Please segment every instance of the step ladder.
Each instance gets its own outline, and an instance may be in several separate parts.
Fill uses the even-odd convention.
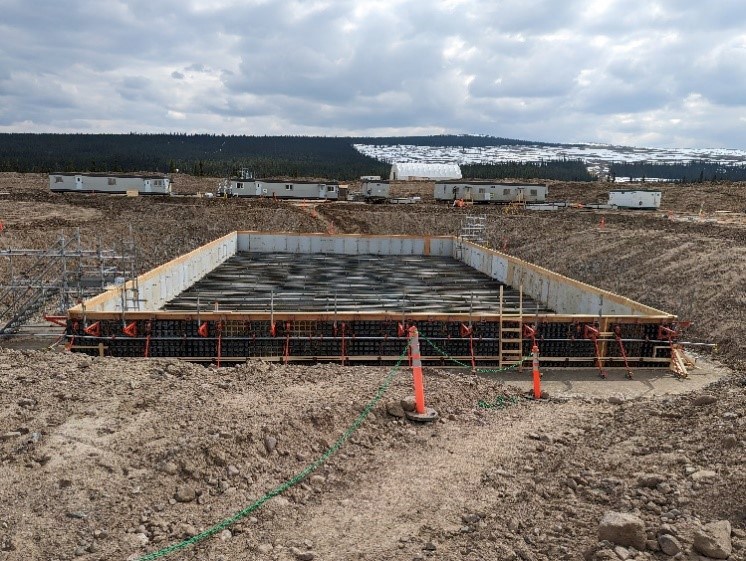
[[[503,288],[501,285],[500,290],[500,322],[499,363],[500,367],[510,366],[522,363],[523,355],[523,328],[522,313],[523,311],[522,286],[520,287],[519,296],[519,308],[518,313],[505,314],[503,303]]]

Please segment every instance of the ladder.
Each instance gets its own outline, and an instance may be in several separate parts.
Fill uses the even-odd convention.
[[[523,293],[521,285],[519,292],[519,308],[517,314],[513,313],[508,315],[504,314],[503,295],[503,285],[500,289],[499,307],[500,315],[499,352],[499,366],[501,367],[514,365],[522,363],[523,355],[522,346],[523,348]]]

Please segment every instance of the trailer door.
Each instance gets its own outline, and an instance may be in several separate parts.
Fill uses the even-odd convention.
[[[151,180],[149,179],[145,179],[144,182],[144,192],[147,193],[151,193],[152,191]]]
[[[326,198],[327,191],[327,187],[326,184],[319,184],[319,198],[324,199]]]
[[[75,189],[78,190],[83,190],[83,180],[82,176],[76,174],[75,179]]]

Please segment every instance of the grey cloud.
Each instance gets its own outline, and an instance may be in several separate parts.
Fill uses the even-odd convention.
[[[68,2],[5,0],[0,28],[0,119],[4,131],[30,122],[53,129],[86,130],[103,121],[124,131],[174,129],[169,114],[186,116],[192,131],[267,133],[309,131],[331,134],[384,130],[423,130],[482,133],[541,140],[614,142],[620,139],[739,146],[738,126],[746,111],[741,92],[746,90],[746,3],[736,0],[707,3],[692,0],[624,1],[597,2],[593,0],[413,0],[392,3],[367,0],[224,2],[161,0],[124,0],[114,3],[73,0]],[[700,96],[696,118],[691,116],[691,95]]]

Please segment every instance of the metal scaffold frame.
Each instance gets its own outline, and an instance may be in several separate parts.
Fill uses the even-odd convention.
[[[126,286],[122,291],[122,309],[140,310],[140,305],[137,275],[137,250],[131,228],[129,239],[124,241],[120,250],[104,249],[99,239],[93,249],[84,248],[79,229],[71,236],[61,233],[55,242],[45,249],[11,248],[0,249],[0,256],[7,265],[0,287],[0,336],[17,333],[24,324],[40,313],[64,314],[71,306],[116,284]]]
[[[468,214],[462,220],[459,233],[459,239],[471,242],[483,246],[487,247],[487,237],[486,235],[487,219],[486,215],[480,215]]]

